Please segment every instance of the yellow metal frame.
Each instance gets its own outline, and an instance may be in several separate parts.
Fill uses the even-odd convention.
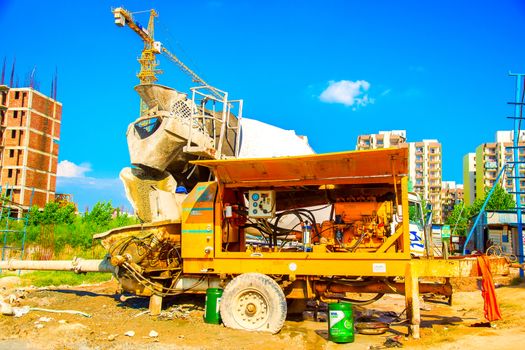
[[[282,186],[289,186],[292,181],[285,178],[288,173],[284,171],[270,179],[253,180],[250,176],[257,176],[257,170],[241,179],[242,175],[233,180],[233,171],[227,170],[230,165],[235,170],[245,167],[271,169],[266,172],[279,172],[279,166],[289,166],[295,162],[300,162],[299,168],[309,161],[320,164],[346,157],[350,159],[357,153],[360,160],[369,156],[375,160],[380,159],[389,164],[393,156],[406,157],[405,151],[386,150],[370,152],[347,152],[334,154],[254,160],[206,161],[195,163],[210,166],[217,177],[217,181],[198,185],[184,203],[182,226],[182,242],[185,273],[239,274],[250,272],[258,272],[266,274],[283,274],[299,276],[404,276],[406,271],[406,265],[410,260],[410,244],[408,215],[408,180],[405,174],[397,175],[388,164],[373,164],[384,172],[388,171],[391,175],[369,173],[364,176],[359,176],[359,169],[349,169],[341,178],[324,178],[322,172],[311,169],[311,164],[306,166],[311,175],[307,178],[293,180],[293,184],[298,186],[335,184],[358,185],[365,183],[372,184],[377,183],[383,186],[391,184],[401,201],[403,221],[394,234],[390,236],[376,252],[370,253],[330,252],[315,251],[311,252],[254,252],[250,251],[240,252],[222,251],[223,243],[223,206],[222,199],[225,190],[229,188],[256,188],[268,187],[270,180],[272,189],[278,189]],[[199,207],[214,208],[213,222],[207,213],[207,220],[196,223],[188,222],[191,212],[201,220],[204,216],[193,211]],[[213,205],[209,199],[199,202],[198,198],[204,193],[211,194],[213,185],[217,184],[216,193]],[[402,251],[393,252],[389,248],[398,241],[402,242]]]

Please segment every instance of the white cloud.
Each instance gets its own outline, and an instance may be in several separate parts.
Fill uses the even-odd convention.
[[[92,171],[92,166],[88,163],[82,163],[79,165],[67,160],[63,160],[58,164],[57,175],[57,193],[65,193],[73,195],[73,201],[77,203],[78,208],[81,212],[88,208],[92,208],[98,201],[110,201],[114,207],[123,207],[127,210],[131,210],[131,206],[127,200],[122,182],[118,177],[112,178],[98,178],[86,176],[86,173]]]
[[[69,177],[67,178],[75,177],[73,178],[81,177],[85,177],[85,173],[91,171],[91,167],[89,163],[84,163],[77,165],[74,163],[67,160],[64,160],[59,162],[57,170],[57,177]]]
[[[323,91],[319,97],[321,101],[329,103],[339,103],[348,106],[352,106],[354,111],[358,107],[362,107],[374,103],[374,99],[369,97],[367,93],[370,87],[370,83],[364,80],[351,81],[347,80],[343,80],[339,81],[329,81],[329,86]]]

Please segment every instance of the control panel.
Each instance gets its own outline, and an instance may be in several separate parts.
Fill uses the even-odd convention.
[[[253,190],[249,192],[249,203],[248,216],[252,218],[273,218],[275,215],[275,190]]]

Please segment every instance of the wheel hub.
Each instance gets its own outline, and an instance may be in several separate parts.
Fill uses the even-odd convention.
[[[246,314],[249,316],[254,316],[257,310],[256,306],[252,303],[251,303],[246,306]]]
[[[264,296],[258,292],[253,290],[248,290],[240,293],[237,298],[237,303],[234,314],[234,317],[241,326],[248,329],[257,329],[263,326],[267,322],[268,316],[268,302]]]

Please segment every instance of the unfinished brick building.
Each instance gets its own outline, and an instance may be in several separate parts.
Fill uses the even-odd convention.
[[[2,194],[12,197],[13,202],[20,204],[22,209],[27,210],[31,204],[43,207],[47,202],[55,200],[56,180],[62,108],[61,103],[31,88],[10,88],[4,85],[0,85],[0,114],[1,118],[0,141],[0,184],[2,188]]]

